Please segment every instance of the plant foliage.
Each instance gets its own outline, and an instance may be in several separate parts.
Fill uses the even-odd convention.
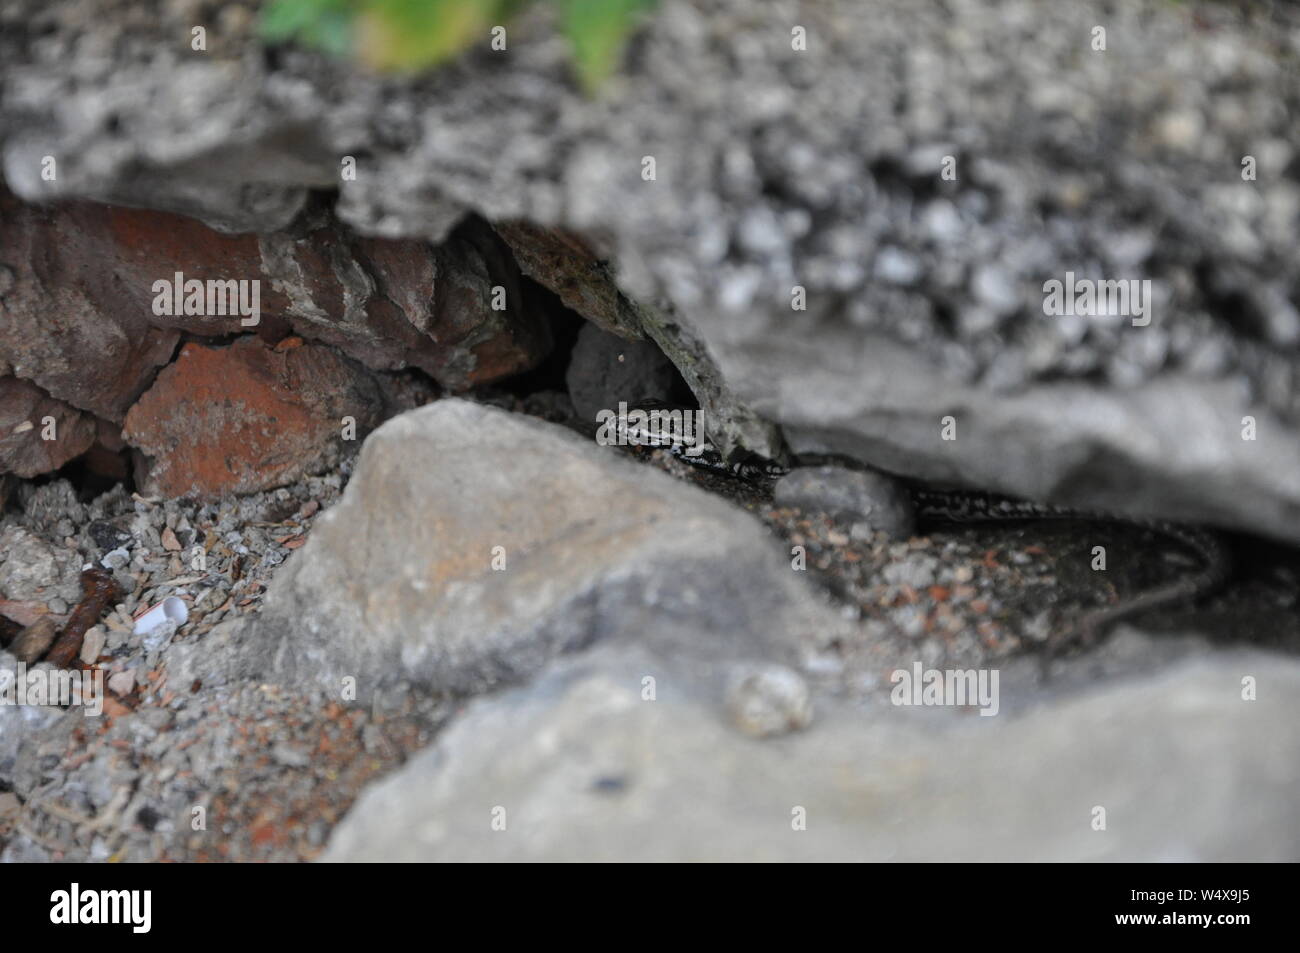
[[[335,55],[352,55],[375,69],[417,71],[441,64],[477,42],[488,43],[492,27],[502,25],[530,2],[549,2],[558,6],[561,28],[572,49],[575,69],[585,88],[595,90],[616,68],[627,40],[641,16],[649,11],[658,0],[270,0],[262,12],[261,31],[263,39],[272,43],[294,42]]]

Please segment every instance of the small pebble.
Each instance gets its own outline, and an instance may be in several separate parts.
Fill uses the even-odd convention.
[[[110,550],[100,561],[102,567],[114,571],[124,569],[130,562],[130,554],[128,550],[122,547]]]
[[[97,625],[88,630],[84,637],[79,659],[85,664],[93,665],[104,651],[108,637],[107,630],[102,626]]]
[[[277,744],[272,749],[271,754],[275,761],[287,767],[298,768],[307,767],[311,761],[310,755],[302,749],[285,744]]]
[[[107,683],[109,689],[119,696],[126,696],[134,689],[136,680],[135,670],[126,670],[109,676]]]
[[[807,683],[797,672],[785,666],[772,665],[756,670],[747,671],[734,680],[728,692],[727,703],[733,722],[742,732],[756,738],[772,737],[807,728],[811,723],[813,715],[811,696]]]
[[[915,518],[909,493],[899,481],[878,472],[830,466],[797,468],[781,479],[774,488],[774,500],[779,505],[821,511],[850,523],[866,523],[873,529],[896,539],[906,539],[914,534]]]

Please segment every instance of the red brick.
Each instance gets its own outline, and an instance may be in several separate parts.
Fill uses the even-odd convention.
[[[379,386],[367,370],[328,347],[310,344],[278,352],[255,337],[243,337],[225,348],[186,343],[175,363],[161,371],[155,384],[126,415],[125,438],[150,459],[141,481],[149,494],[211,498],[228,493],[247,493],[282,485],[328,465],[333,452],[341,445],[342,417],[355,417],[358,441],[383,418],[383,402]]]

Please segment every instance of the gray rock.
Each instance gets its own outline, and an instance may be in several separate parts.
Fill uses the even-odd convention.
[[[569,392],[580,419],[595,432],[597,412],[608,409],[617,412],[620,400],[635,408],[636,401],[646,398],[668,402],[672,397],[677,374],[674,366],[654,342],[649,340],[632,341],[589,323],[580,331],[566,376]]]
[[[305,767],[311,763],[311,757],[310,753],[300,748],[285,744],[278,744],[271,751],[272,758],[278,763],[287,767],[300,768]]]
[[[55,597],[74,603],[80,596],[80,563],[75,552],[51,546],[38,536],[24,528],[10,523],[0,534],[0,598],[21,601],[45,602]]]
[[[1188,662],[1151,677],[1109,684],[1066,702],[1013,717],[963,717],[929,709],[833,710],[812,731],[765,743],[746,739],[723,725],[685,682],[661,676],[655,701],[643,700],[644,662],[607,658],[565,664],[531,686],[474,702],[434,745],[367,791],[332,835],[324,861],[791,861],[832,860],[1157,861],[1288,860],[1300,852],[1300,807],[1293,796],[1300,769],[1291,754],[1300,743],[1300,662],[1266,653],[1241,653]],[[1258,681],[1258,701],[1242,700],[1243,677]],[[1093,829],[1098,807],[1105,810],[1105,830]]]
[[[55,707],[26,705],[20,706],[13,703],[14,681],[19,671],[19,661],[9,652],[0,651],[0,680],[3,684],[7,700],[0,704],[0,786],[12,788],[21,769],[26,770],[31,760],[31,746],[39,742],[45,732],[66,716],[65,712]],[[29,746],[25,753],[24,746]]]
[[[157,652],[167,646],[175,635],[178,628],[178,622],[168,620],[156,626],[141,637],[141,644],[145,651],[152,653]]]
[[[883,532],[894,538],[907,538],[915,533],[915,515],[908,491],[898,480],[881,473],[829,466],[795,468],[779,481],[774,488],[774,499],[780,505],[825,511],[850,524],[866,523],[875,531]]]
[[[786,438],[797,453],[836,453],[855,457],[882,469],[942,484],[966,485],[1108,512],[1239,527],[1283,539],[1300,539],[1300,444],[1282,420],[1251,401],[1239,384],[1169,375],[1126,392],[1103,392],[1078,384],[1043,384],[1022,392],[995,395],[937,377],[913,352],[883,339],[855,344],[848,336],[824,338],[814,352],[801,344],[802,334],[782,330],[753,352],[754,361],[732,361],[729,378],[754,383],[748,396],[756,410],[784,423]],[[1257,440],[1243,440],[1243,418],[1256,417]],[[942,439],[947,417],[955,422],[955,440]]]
[[[881,576],[886,582],[895,585],[905,585],[915,589],[923,589],[935,583],[935,572],[938,562],[934,557],[923,554],[914,554],[891,562],[883,568]]]
[[[129,550],[123,547],[118,547],[105,554],[100,561],[101,566],[112,571],[124,569],[129,563],[131,558]]]
[[[796,657],[801,638],[833,629],[837,622],[753,518],[720,500],[556,426],[470,402],[446,399],[391,419],[367,439],[341,504],[319,517],[308,542],[276,576],[253,632],[233,635],[233,654],[261,677],[340,688],[345,677],[356,677],[359,697],[405,681],[438,691],[475,692],[499,682],[531,677],[556,655],[607,640],[634,640],[673,657],[697,660],[702,668],[736,659],[779,660]]]
[[[220,162],[207,162],[172,174],[155,170],[126,177],[105,185],[105,200],[115,204],[164,210],[193,217],[222,232],[236,233],[284,228],[290,225],[306,205],[309,190],[301,187],[284,188],[269,184],[242,181],[220,182]],[[25,172],[30,166],[30,156],[24,157],[19,152],[7,160],[26,178]]]
[[[224,619],[202,637],[192,637],[169,644],[166,655],[168,676],[176,685],[189,685],[196,681],[211,687],[230,685],[239,682],[250,673],[246,656],[250,625],[244,617],[234,616]],[[118,675],[131,675],[131,679],[122,678],[123,690],[129,692],[135,677],[129,672]]]
[[[881,249],[874,266],[875,277],[880,280],[899,285],[913,285],[920,276],[922,264],[915,256],[891,247],[886,247]]]
[[[688,322],[666,309],[638,306],[636,310],[646,334],[656,342],[674,363],[700,402],[710,439],[724,454],[731,455],[741,449],[778,462],[785,458],[785,447],[778,428],[738,397],[713,359],[706,344]]]
[[[128,670],[115,673],[108,677],[106,684],[109,690],[120,696],[129,694],[135,686],[136,676],[134,671]]]
[[[607,262],[598,257],[589,245],[570,233],[521,222],[497,223],[496,231],[509,246],[522,272],[556,294],[566,307],[607,331],[631,340],[643,338],[640,320],[633,305],[620,292]]]

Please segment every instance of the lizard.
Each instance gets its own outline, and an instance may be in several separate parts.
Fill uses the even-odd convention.
[[[1114,522],[1147,529],[1174,541],[1197,556],[1201,567],[1166,584],[1137,594],[1116,604],[1092,610],[1084,614],[1074,628],[1074,633],[1084,646],[1094,644],[1106,630],[1121,620],[1151,609],[1178,603],[1189,603],[1216,590],[1226,582],[1231,572],[1231,556],[1221,536],[1212,531],[1191,525],[1048,503],[1023,500],[976,491],[940,490],[924,487],[911,487],[913,504],[919,518],[959,523],[1017,520],[1088,520]]]
[[[992,522],[1015,520],[1089,520],[1121,523],[1154,531],[1196,554],[1201,567],[1168,583],[1113,604],[1086,612],[1075,625],[1071,634],[1085,646],[1094,644],[1106,630],[1124,618],[1162,606],[1192,602],[1224,585],[1231,572],[1231,557],[1221,537],[1215,532],[1190,525],[1021,499],[980,491],[939,489],[912,483],[908,486],[917,520],[957,523]],[[646,422],[622,430],[628,442],[661,447],[692,466],[740,480],[763,491],[770,491],[773,485],[791,470],[781,463],[752,455],[730,460],[706,439],[688,447],[677,435]],[[639,409],[667,411],[682,409],[647,398],[635,404]],[[812,465],[832,459],[856,467],[861,463],[819,456],[793,459],[792,465]],[[1053,640],[1058,647],[1068,643],[1070,639]]]

